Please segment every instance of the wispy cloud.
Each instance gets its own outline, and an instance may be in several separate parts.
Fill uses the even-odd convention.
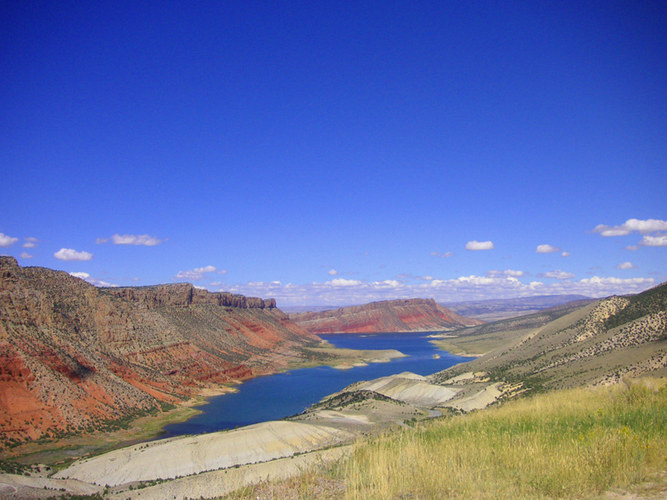
[[[434,256],[440,258],[449,258],[453,256],[455,254],[454,253],[450,251],[448,252],[442,253],[434,251],[429,254],[432,256]]]
[[[116,245],[126,245],[149,246],[156,246],[167,240],[165,239],[161,239],[147,234],[139,235],[127,234],[121,235],[116,233],[109,238],[97,238],[95,243],[100,244],[110,242]]]
[[[33,258],[33,255],[30,254],[24,251],[20,255],[20,257],[24,259],[28,259]]]
[[[509,269],[504,271],[496,270],[492,270],[485,273],[487,277],[509,276],[517,278],[525,275],[525,272],[520,270],[513,270]]]
[[[328,273],[330,276],[334,276],[339,274],[337,270],[332,268],[332,269],[329,270]]]
[[[12,245],[16,242],[20,239],[16,237],[12,237],[3,233],[0,233],[0,247],[6,248]]]
[[[465,246],[466,250],[475,251],[486,250],[490,250],[494,248],[494,245],[492,241],[478,241],[475,240],[467,242]]]
[[[73,249],[63,248],[53,254],[57,259],[67,261],[88,261],[93,258],[93,254],[85,251],[77,251]]]
[[[33,237],[27,237],[23,239],[25,241],[22,245],[23,248],[33,248],[37,246],[39,240],[37,238]]]
[[[351,280],[343,278],[337,278],[327,282],[325,283],[338,287],[346,287],[360,285],[362,282],[358,280]]]
[[[559,252],[560,250],[561,249],[557,247],[549,244],[541,244],[536,247],[536,252],[539,253],[552,253]]]
[[[191,281],[197,281],[203,279],[207,274],[212,273],[217,271],[217,268],[211,265],[206,266],[197,268],[190,270],[183,271],[179,271],[175,276],[176,279],[179,279]],[[219,274],[223,274],[227,272],[223,270],[218,272]]]
[[[542,278],[546,278],[562,280],[570,279],[575,277],[576,275],[572,273],[559,270],[554,270],[556,271],[551,271],[543,273],[539,273],[537,276]]]
[[[103,280],[96,278],[92,277],[89,273],[83,272],[70,272],[69,274],[73,276],[81,279],[95,286],[102,287],[116,287],[119,285],[109,283]]]
[[[617,265],[616,268],[619,269],[623,270],[634,269],[637,267],[631,263],[631,262],[627,261],[629,262],[624,262]]]

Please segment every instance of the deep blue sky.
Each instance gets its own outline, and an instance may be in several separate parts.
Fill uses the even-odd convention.
[[[385,298],[421,296],[450,300],[569,292],[600,295],[638,291],[667,279],[667,5],[663,2],[17,2],[0,5],[0,161],[3,188],[0,204],[0,252],[18,257],[21,265],[38,265],[75,272],[92,282],[125,285],[188,280],[211,289],[277,297],[280,304],[347,304]],[[486,242],[487,250],[466,250],[472,241]],[[559,251],[537,252],[537,245],[550,245]]]

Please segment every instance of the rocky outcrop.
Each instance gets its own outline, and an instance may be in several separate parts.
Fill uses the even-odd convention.
[[[146,309],[158,309],[164,307],[184,307],[195,305],[210,304],[220,306],[247,309],[276,309],[275,299],[264,299],[223,292],[211,292],[199,289],[188,283],[173,284],[139,287],[108,288],[106,292],[133,302]]]
[[[200,290],[189,284],[160,285],[152,287],[109,289],[95,287],[66,273],[43,268],[23,268],[11,257],[0,257],[0,445],[75,431],[108,428],[120,419],[158,411],[166,404],[178,403],[204,388],[273,372],[287,366],[290,361],[311,358],[313,354],[304,347],[319,344],[319,339],[292,322],[275,305],[275,301]]]
[[[402,299],[387,301],[375,302],[359,306],[346,307],[328,311],[291,314],[290,318],[311,333],[329,334],[334,333],[365,333],[388,332],[435,331],[449,330],[466,326],[482,325],[482,321],[461,316],[438,304],[432,299]]]

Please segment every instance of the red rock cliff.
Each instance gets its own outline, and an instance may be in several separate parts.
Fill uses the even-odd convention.
[[[328,311],[300,313],[290,315],[291,319],[311,333],[329,334],[334,333],[366,333],[389,332],[438,331],[482,324],[481,321],[461,316],[446,308],[439,305],[432,299],[403,299],[387,301],[375,302],[364,305],[347,307]]]
[[[275,306],[275,301],[199,290],[189,284],[160,285],[153,287],[101,289],[63,272],[42,268],[23,268],[11,257],[0,257],[0,446],[15,440],[22,441],[62,432],[100,427],[106,421],[160,408],[160,402],[177,403],[205,387],[276,371],[286,366],[289,361],[309,358],[305,347],[320,340],[294,323]]]

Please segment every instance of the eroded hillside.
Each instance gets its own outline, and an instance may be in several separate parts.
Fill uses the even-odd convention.
[[[478,389],[494,384],[505,384],[516,392],[529,389],[537,390],[576,387],[586,385],[604,385],[616,382],[626,377],[648,375],[667,376],[667,283],[636,295],[623,297],[613,296],[582,307],[566,310],[567,313],[542,325],[530,328],[527,317],[518,322],[523,326],[512,334],[512,329],[502,328],[502,344],[478,359],[433,375],[431,379],[437,383],[448,384],[467,379],[469,387],[478,383]],[[462,338],[446,339],[454,344],[464,339],[469,346],[482,345],[490,342],[489,336],[493,335],[492,324],[481,328],[475,333],[470,331],[462,332]],[[499,323],[506,327],[508,322]]]
[[[108,428],[114,421],[160,410],[166,404],[178,403],[205,388],[278,370],[297,360],[307,360],[314,355],[303,347],[319,344],[319,338],[306,332],[275,307],[275,301],[198,290],[188,283],[136,288],[100,289],[66,273],[42,268],[23,268],[11,257],[0,257],[0,440],[3,445],[76,431]]]

